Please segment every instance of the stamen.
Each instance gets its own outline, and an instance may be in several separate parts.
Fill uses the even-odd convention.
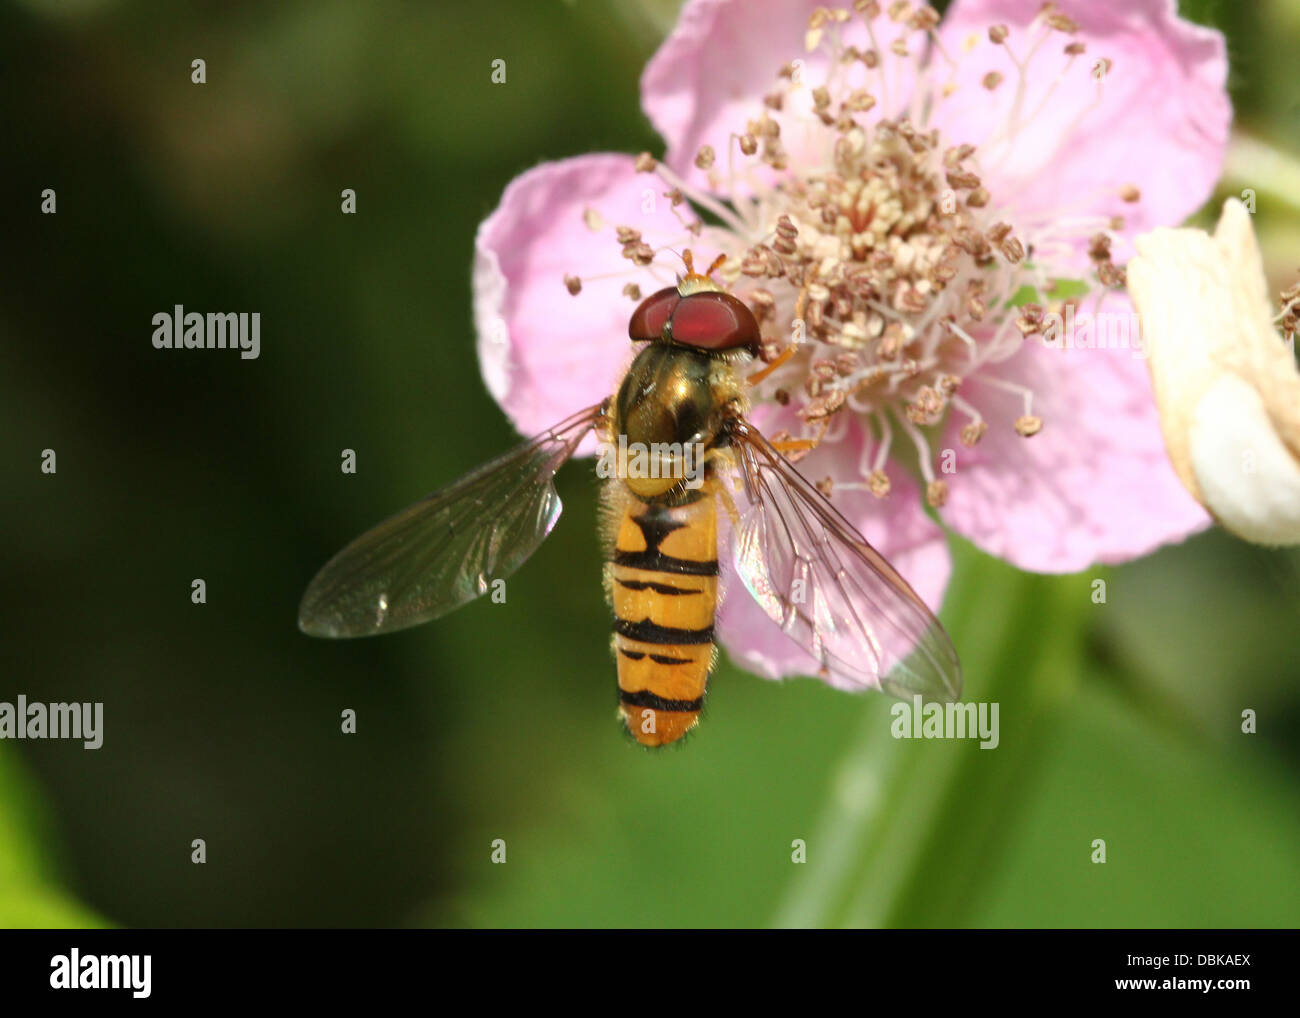
[[[1023,417],[1032,417],[1032,402],[1033,394],[1031,390],[1024,386],[990,375],[981,374],[980,379],[981,383],[1020,396],[1023,401]]]
[[[748,232],[745,225],[733,210],[716,200],[706,193],[693,188],[663,163],[656,162],[652,170],[672,187],[682,192],[696,205],[706,208],[742,237],[748,237]]]
[[[880,8],[878,3],[870,2],[861,5],[857,5],[864,18],[873,53],[877,55],[883,51],[875,34],[873,21],[880,15]],[[877,56],[876,60],[867,64],[869,68],[878,70],[881,86],[881,101],[886,112],[892,110],[889,85],[887,76],[881,62]]]
[[[873,474],[883,474],[884,467],[888,460],[892,445],[893,435],[892,425],[887,415],[877,412],[876,417],[881,434],[872,468]]]
[[[912,440],[915,447],[918,459],[918,465],[924,480],[928,486],[935,481],[935,475],[929,445],[919,429],[905,419],[900,419],[900,425]]]

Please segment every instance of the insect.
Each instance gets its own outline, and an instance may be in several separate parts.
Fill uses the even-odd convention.
[[[769,442],[747,418],[749,386],[778,366],[776,361],[746,378],[741,372],[759,353],[759,325],[748,306],[711,279],[722,258],[699,274],[686,251],[686,275],[641,302],[629,322],[629,337],[640,348],[613,396],[594,404],[392,517],[347,545],[313,578],[300,604],[299,627],[312,636],[351,637],[390,632],[440,617],[488,591],[493,581],[511,575],[549,535],[563,508],[552,480],[591,429],[600,437],[608,557],[604,580],[615,618],[613,644],[623,722],[636,741],[651,747],[676,742],[697,724],[716,654],[714,624],[719,600],[719,523],[729,524],[733,570],[746,589],[730,596],[753,596],[773,623],[810,655],[820,678],[844,688],[881,688],[896,695],[954,699],[960,691],[960,667],[952,643],[920,597],[784,454],[812,441]]]

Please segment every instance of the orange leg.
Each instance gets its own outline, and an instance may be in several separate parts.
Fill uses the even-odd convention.
[[[796,344],[790,344],[773,361],[760,370],[749,376],[748,381],[750,385],[755,385],[761,382],[783,365],[795,354]],[[794,315],[795,319],[802,320],[804,316],[812,277],[810,273],[800,291],[796,301]]]
[[[715,491],[730,519],[734,529],[739,527],[741,518],[734,499],[730,491],[727,487],[725,481],[718,480]]]
[[[805,453],[816,448],[824,437],[829,428],[829,418],[824,418],[820,421],[818,435],[809,439],[778,439],[769,441],[773,448],[786,456],[793,461],[798,457],[791,457],[789,453]]]
[[[771,446],[779,452],[785,453],[799,451],[810,451],[818,444],[817,440],[809,439],[792,440],[779,440],[770,442]]]
[[[790,345],[770,363],[748,377],[749,384],[754,385],[758,384],[787,362],[794,354],[796,349],[795,345]]]

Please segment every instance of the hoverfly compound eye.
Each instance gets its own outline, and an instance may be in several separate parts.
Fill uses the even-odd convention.
[[[628,329],[630,339],[634,341],[652,341],[660,338],[665,328],[681,298],[676,286],[671,286],[660,290],[643,300],[631,317]]]
[[[745,349],[757,355],[760,342],[759,328],[753,313],[746,304],[731,294],[720,291],[702,291],[682,298],[673,310],[669,324],[671,338],[678,343],[703,349],[719,351]]]

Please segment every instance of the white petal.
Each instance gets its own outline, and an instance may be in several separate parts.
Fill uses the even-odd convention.
[[[1226,528],[1249,541],[1270,545],[1300,543],[1300,463],[1281,441],[1255,388],[1238,376],[1225,373],[1198,403],[1189,438],[1191,463],[1205,502]]]
[[[1213,237],[1197,229],[1159,229],[1137,239],[1138,255],[1128,265],[1129,291],[1140,313],[1153,385],[1169,457],[1185,487],[1231,530],[1248,539],[1271,544],[1300,542],[1300,378],[1290,351],[1274,328],[1261,255],[1247,210],[1238,200],[1227,200]]]

